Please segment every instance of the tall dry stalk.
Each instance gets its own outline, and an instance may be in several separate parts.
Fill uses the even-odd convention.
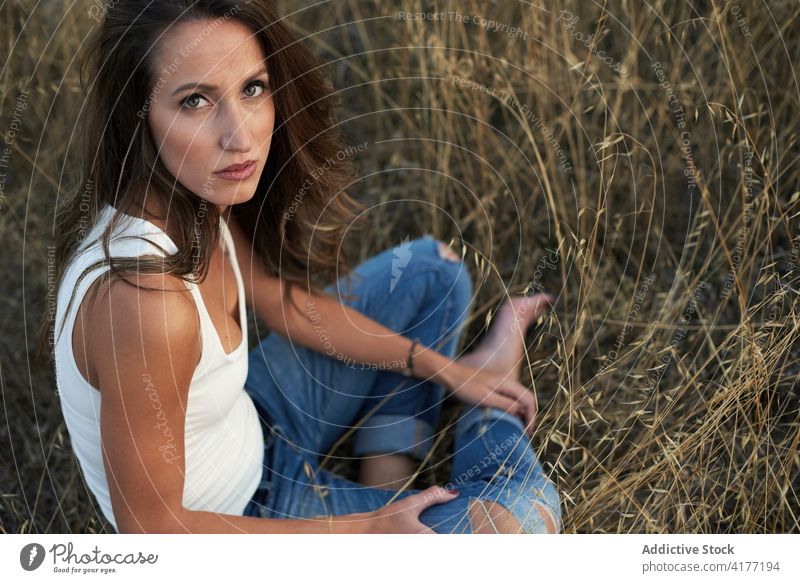
[[[797,3],[667,2],[459,2],[437,5],[436,10],[466,16],[469,21],[406,19],[386,3],[348,0],[302,10],[299,2],[279,2],[295,29],[330,62],[347,107],[340,117],[344,133],[367,147],[356,156],[363,177],[350,191],[370,206],[366,239],[349,242],[357,260],[425,231],[465,247],[477,294],[463,351],[477,340],[505,296],[539,288],[559,296],[556,313],[530,334],[525,380],[536,385],[542,421],[534,442],[544,465],[562,492],[567,532],[798,532],[800,521],[800,394],[800,265],[797,60],[800,56]],[[54,202],[66,183],[74,142],[71,132],[80,101],[74,57],[89,26],[88,1],[67,12],[70,2],[6,2],[0,10],[3,25],[2,130],[8,129],[22,88],[30,94],[11,148],[0,213],[2,253],[4,331],[0,365],[6,426],[0,458],[0,529],[10,532],[98,531],[106,527],[77,472],[50,375],[30,376],[26,365],[34,321],[47,306],[47,252]],[[420,484],[448,480],[447,437],[420,471]],[[412,1],[403,12],[432,11],[427,2]]]

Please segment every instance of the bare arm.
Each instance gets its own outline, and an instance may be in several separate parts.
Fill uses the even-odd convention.
[[[238,261],[245,285],[246,301],[270,329],[295,342],[331,357],[390,370],[403,369],[406,364],[412,340],[395,332],[363,314],[343,304],[334,297],[327,295],[313,295],[296,286],[292,292],[292,299],[304,312],[282,302],[284,281],[265,272],[235,219],[231,218],[228,223],[234,242]],[[447,385],[456,367],[452,360],[430,348],[419,344],[414,348],[413,367],[415,375],[422,378],[430,378]]]
[[[336,297],[312,295],[297,286],[292,290],[292,298],[301,311],[283,302],[283,280],[266,273],[253,255],[252,247],[234,218],[227,222],[233,238],[246,292],[246,300],[268,327],[292,341],[333,358],[372,366],[385,370],[403,369],[406,365],[412,340],[391,330],[363,314],[343,304]],[[413,371],[415,376],[440,383],[464,402],[501,408],[519,416],[523,419],[529,432],[533,432],[538,407],[534,393],[514,378],[500,371],[484,370],[465,365],[423,345],[415,345],[413,356]]]
[[[425,528],[416,518],[423,508],[449,497],[443,492],[429,492],[425,498],[418,494],[373,512],[309,519],[272,519],[190,510],[183,507],[184,475],[184,439],[185,411],[190,383],[201,352],[199,325],[193,299],[181,281],[174,277],[149,275],[138,278],[141,285],[162,288],[156,291],[141,290],[124,282],[116,281],[94,306],[90,339],[90,355],[97,373],[101,395],[101,431],[104,461],[114,515],[119,533],[309,533],[424,532]]]

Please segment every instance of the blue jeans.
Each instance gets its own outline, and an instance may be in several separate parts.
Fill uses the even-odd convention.
[[[370,487],[348,480],[320,467],[321,460],[349,430],[355,426],[354,457],[400,452],[421,461],[430,451],[444,398],[455,398],[438,383],[404,377],[383,367],[354,364],[335,349],[335,334],[325,328],[325,320],[314,316],[312,307],[308,311],[327,354],[294,344],[274,331],[249,353],[249,374],[244,388],[251,396],[265,425],[264,475],[243,515],[273,518],[309,518],[371,511],[420,491]],[[459,489],[460,495],[453,500],[423,510],[419,520],[438,533],[472,533],[468,504],[473,499],[496,502],[509,509],[527,533],[547,532],[544,515],[561,530],[561,507],[555,484],[546,477],[520,419],[496,408],[465,405],[454,429],[455,441],[450,482],[443,487]],[[454,359],[471,303],[472,281],[465,263],[440,256],[438,240],[426,235],[378,254],[355,267],[351,276],[337,280],[338,295],[333,285],[324,288],[344,303],[390,329]]]

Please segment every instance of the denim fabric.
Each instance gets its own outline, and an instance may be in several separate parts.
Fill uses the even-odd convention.
[[[312,306],[309,313],[319,337],[324,341],[326,354],[293,343],[273,332],[249,353],[249,374],[245,385],[265,423],[264,476],[243,515],[276,518],[306,518],[371,511],[420,491],[415,489],[400,491],[361,485],[319,467],[321,460],[351,428],[355,428],[354,457],[402,452],[420,461],[430,452],[443,399],[452,397],[439,383],[406,377],[380,366],[361,366],[339,353],[323,318],[314,315]],[[399,334],[415,339],[453,359],[470,309],[473,288],[469,272],[464,263],[440,256],[438,240],[426,235],[379,253],[356,267],[352,275],[325,289],[344,303]],[[520,419],[495,408],[465,405],[455,428],[451,482],[442,485],[460,490],[457,499],[428,508],[420,516],[421,521],[438,533],[472,533],[467,503],[473,499],[497,502],[510,509],[528,533],[547,532],[535,502],[543,504],[560,531],[562,514],[556,486],[545,475]]]

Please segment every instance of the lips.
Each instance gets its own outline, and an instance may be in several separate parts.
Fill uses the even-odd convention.
[[[238,164],[234,164],[215,172],[216,173],[221,173],[234,172],[241,171],[247,169],[250,165],[255,163],[255,160],[249,160]]]
[[[235,182],[242,180],[246,180],[252,176],[256,176],[256,170],[257,166],[255,160],[247,160],[249,161],[238,164],[232,164],[223,170],[214,171],[214,176],[223,180],[231,180]]]

